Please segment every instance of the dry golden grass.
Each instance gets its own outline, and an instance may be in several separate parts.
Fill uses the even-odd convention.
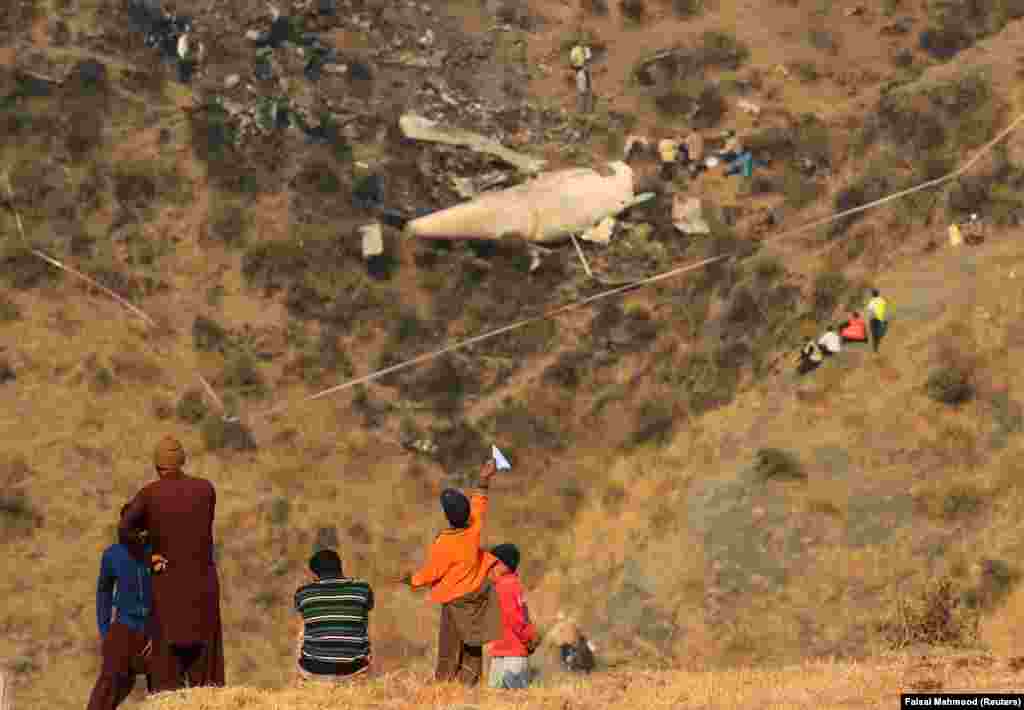
[[[524,692],[479,689],[469,690],[449,685],[433,685],[422,672],[398,672],[350,686],[322,687],[309,686],[273,691],[248,688],[204,689],[154,696],[143,705],[154,710],[224,710],[242,707],[258,710],[324,709],[331,708],[441,708],[470,707],[480,710],[596,710],[609,707],[666,708],[687,707],[726,710],[754,707],[776,710],[847,709],[891,707],[899,703],[899,694],[922,688],[947,692],[1007,692],[1020,690],[1019,672],[1004,659],[997,660],[988,655],[947,653],[925,656],[888,656],[867,663],[817,662],[775,669],[742,669],[727,671],[614,671],[572,681],[564,678],[542,683]]]

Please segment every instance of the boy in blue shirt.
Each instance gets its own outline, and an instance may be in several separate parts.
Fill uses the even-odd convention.
[[[108,547],[103,553],[97,587],[96,608],[98,625],[102,642],[102,668],[90,698],[88,710],[113,710],[128,697],[135,685],[135,676],[144,671],[145,660],[152,652],[152,641],[147,629],[152,603],[151,568],[151,551],[144,541],[145,532],[133,531],[119,534],[119,542]]]

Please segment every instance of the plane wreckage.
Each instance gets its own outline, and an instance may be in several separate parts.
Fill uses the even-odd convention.
[[[502,148],[489,139],[462,131],[456,137],[449,131],[443,131],[424,119],[406,116],[401,122],[402,131],[410,138],[469,146],[499,156],[532,176],[524,183],[504,189],[485,192],[466,202],[409,220],[405,226],[406,233],[417,238],[437,240],[476,240],[493,241],[522,240],[529,246],[533,259],[531,270],[539,265],[541,255],[550,251],[545,246],[575,242],[576,235],[607,231],[607,219],[655,196],[652,192],[636,194],[637,176],[628,164],[618,161],[594,168],[578,167],[536,174],[542,163]],[[588,273],[593,277],[577,243],[576,245]],[[607,242],[607,238],[593,240]]]

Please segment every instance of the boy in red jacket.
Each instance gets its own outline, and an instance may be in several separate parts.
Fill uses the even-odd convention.
[[[491,575],[496,587],[500,604],[503,628],[503,638],[488,645],[491,659],[489,687],[499,689],[520,689],[529,686],[529,674],[528,657],[535,651],[539,641],[537,630],[531,622],[517,570],[520,558],[518,549],[513,544],[502,544],[493,548],[490,553],[498,560],[493,566]]]

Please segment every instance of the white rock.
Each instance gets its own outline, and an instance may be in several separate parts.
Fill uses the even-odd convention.
[[[745,99],[739,99],[737,103],[737,107],[745,112],[755,116],[759,115],[761,111],[761,107]]]
[[[362,237],[362,249],[364,258],[368,259],[374,256],[378,256],[384,252],[382,229],[380,222],[376,222],[371,224],[360,227],[359,231]]]
[[[237,86],[241,82],[241,78],[239,74],[231,74],[225,78],[225,82],[224,84],[226,89],[232,89]]]
[[[262,37],[262,33],[260,31],[253,29],[246,31],[245,38],[251,41],[258,41]]]
[[[333,63],[324,65],[323,69],[327,72],[333,74],[343,74],[347,73],[348,69],[347,65],[343,64],[336,64]]]
[[[710,234],[710,225],[703,219],[701,201],[697,198],[686,198],[683,193],[677,193],[673,199],[672,219],[675,227],[686,234]]]
[[[610,241],[616,229],[617,221],[614,217],[606,217],[596,225],[582,233],[580,238],[585,241],[607,245]]]

